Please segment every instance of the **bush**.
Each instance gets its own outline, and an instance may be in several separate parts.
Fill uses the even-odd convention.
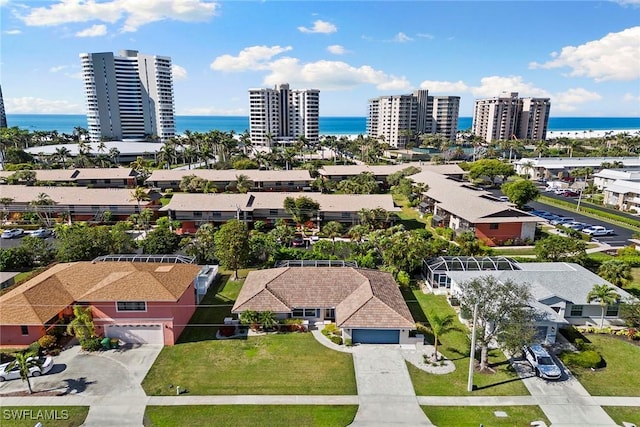
[[[574,326],[570,326],[565,328],[560,328],[560,333],[570,342],[576,344],[576,340],[580,339],[584,343],[586,339],[582,334],[581,332],[577,330]]]
[[[572,352],[564,352],[560,354],[561,360],[566,364],[571,367],[576,366],[584,368],[602,368],[606,366],[605,362],[601,355],[595,350],[586,350],[578,353]]]
[[[335,344],[340,345],[342,345],[343,341],[342,337],[335,335],[333,335],[329,337],[331,341]]]
[[[344,342],[345,346],[352,347],[350,346],[354,346],[353,345],[352,339],[345,339]]]
[[[328,334],[338,334],[341,332],[335,323],[331,323],[327,325],[326,324],[323,330],[323,333]]]
[[[91,352],[100,350],[102,347],[101,341],[101,337],[92,337],[84,340],[80,342],[82,350],[89,351]]]
[[[50,349],[53,347],[57,344],[57,339],[55,336],[51,335],[44,335],[37,341],[41,348]]]
[[[27,351],[29,352],[33,352],[39,354],[41,354],[42,348],[39,342],[37,341],[34,342],[28,346]]]

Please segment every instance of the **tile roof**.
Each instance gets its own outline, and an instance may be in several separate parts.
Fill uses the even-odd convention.
[[[42,324],[55,316],[65,308],[77,302],[144,301],[178,301],[201,269],[198,265],[187,264],[138,263],[128,262],[76,262],[58,264],[23,284],[0,296],[0,324],[13,325],[25,325]]]
[[[248,310],[259,311],[269,310],[274,312],[289,313],[294,308],[336,308],[336,322],[340,327],[361,328],[409,328],[414,326],[414,321],[397,285],[389,273],[373,270],[357,269],[349,267],[285,267],[250,272],[231,311],[237,313]]]
[[[137,206],[137,201],[132,199],[132,190],[121,188],[98,188],[76,187],[40,186],[8,185],[1,185],[0,190],[2,197],[8,197],[14,199],[12,203],[18,203],[25,204],[37,199],[39,194],[44,193],[50,197],[57,205],[64,205],[85,206],[89,205],[106,206],[126,205],[133,206]],[[140,201],[142,206],[148,205],[149,201]]]

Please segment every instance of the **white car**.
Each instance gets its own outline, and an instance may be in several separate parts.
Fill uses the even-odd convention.
[[[536,376],[546,379],[560,379],[562,375],[562,371],[549,354],[540,344],[536,344],[529,346],[524,346],[523,349],[524,356],[535,371]]]
[[[37,377],[45,374],[49,372],[53,366],[53,360],[51,356],[46,356],[41,362],[40,366],[34,366],[30,367],[29,372],[29,376],[33,377]],[[0,365],[0,382],[8,380],[19,379],[20,377],[19,367],[15,364],[11,370],[7,371],[7,369],[11,364],[11,362]]]
[[[17,229],[10,229],[4,230],[0,236],[0,238],[6,239],[10,239],[16,237],[18,237],[24,234],[24,230],[19,228],[15,228]]]
[[[603,236],[612,235],[616,232],[612,229],[607,229],[606,227],[602,226],[592,226],[581,230],[583,234],[584,233],[591,236]]]

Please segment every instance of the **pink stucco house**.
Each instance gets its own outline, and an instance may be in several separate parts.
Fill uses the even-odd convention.
[[[16,346],[27,345],[37,340],[60,319],[69,320],[73,312],[73,305],[91,306],[97,333],[104,336],[118,338],[123,342],[174,345],[196,308],[197,300],[195,284],[201,267],[197,265],[135,262],[77,262],[58,264],[0,297],[0,346]]]

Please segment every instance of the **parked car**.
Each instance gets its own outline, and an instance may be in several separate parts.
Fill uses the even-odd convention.
[[[315,235],[313,235],[309,238],[310,244],[313,244],[319,241],[320,240],[319,236]]]
[[[0,238],[6,239],[10,239],[16,237],[22,236],[24,234],[24,230],[19,228],[14,228],[16,229],[10,229],[4,230],[0,236]]]
[[[550,214],[549,212],[542,210],[534,210],[530,212],[530,213],[536,216],[543,217],[541,216],[546,215]]]
[[[568,223],[562,224],[563,226],[577,231],[581,231],[583,229],[592,226],[590,225],[585,223],[577,222],[572,222]]]
[[[497,199],[499,199],[499,201],[504,202],[509,202],[510,200],[508,196],[501,196]]]
[[[298,234],[294,236],[292,240],[292,246],[296,247],[300,247],[305,246],[305,242],[303,236],[299,234]]]
[[[534,369],[535,375],[545,379],[560,379],[562,375],[562,371],[560,368],[542,345],[537,344],[529,346],[524,345],[523,350],[524,356],[527,361],[532,367]]]
[[[591,236],[601,236],[614,235],[615,233],[614,229],[609,229],[603,226],[591,226],[580,231]]]
[[[575,218],[569,217],[560,217],[550,221],[550,224],[553,225],[563,225],[567,223],[571,223],[571,222],[575,221]]]
[[[53,366],[53,360],[51,356],[46,356],[45,358],[41,358],[40,366],[33,366],[29,368],[29,376],[34,377],[40,376],[45,374],[49,372]],[[7,369],[11,363],[11,362],[0,365],[0,382],[21,378],[20,377],[19,367],[15,364],[12,369],[7,371]],[[34,358],[30,358],[27,360],[31,360]]]
[[[565,197],[578,197],[579,195],[579,193],[575,191],[571,190],[565,190],[561,195]]]
[[[40,228],[30,233],[31,236],[41,238],[47,238],[52,236],[53,234],[52,230],[44,228]]]

